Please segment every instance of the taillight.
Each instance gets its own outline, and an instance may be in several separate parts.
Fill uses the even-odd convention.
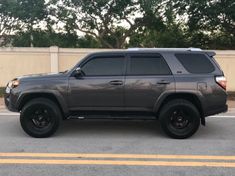
[[[224,90],[226,90],[226,86],[227,82],[226,77],[222,76],[216,76],[215,79],[217,84],[221,86]]]

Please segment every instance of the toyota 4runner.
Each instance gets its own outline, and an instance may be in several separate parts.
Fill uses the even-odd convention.
[[[205,125],[205,117],[227,111],[227,107],[226,80],[222,71],[213,57],[216,53],[194,48],[180,49],[167,49],[134,48],[121,51],[101,52],[88,55],[70,70],[56,74],[50,74],[26,76],[15,78],[7,84],[5,95],[5,104],[10,111],[16,112],[20,112],[20,122],[22,127],[27,134],[34,137],[48,137],[55,133],[59,126],[62,120],[73,118],[94,118],[98,119],[105,118],[113,119],[117,118],[128,119],[158,119],[162,129],[167,135],[173,138],[183,139],[192,136],[198,129],[201,124]]]

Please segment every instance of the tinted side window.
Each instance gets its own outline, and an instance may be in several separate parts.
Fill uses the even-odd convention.
[[[207,57],[203,54],[189,54],[183,53],[181,54],[175,54],[176,57],[185,68],[188,72],[193,73],[210,73],[214,71],[215,69],[213,65]]]
[[[86,76],[110,76],[119,75],[123,75],[124,69],[124,64],[125,60],[124,57],[97,57],[87,62],[82,68],[83,71]]]
[[[127,74],[130,75],[167,75],[171,74],[170,68],[168,66],[165,60],[160,56],[140,56],[136,55],[138,56],[131,56],[129,64],[129,66]]]

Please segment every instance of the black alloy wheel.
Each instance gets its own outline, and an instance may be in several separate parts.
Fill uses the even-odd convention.
[[[190,102],[186,100],[182,99],[177,99],[169,102],[165,104],[160,113],[160,114],[159,118],[162,130],[169,136],[173,138],[180,139],[182,139],[190,137],[197,131],[200,125],[200,114],[197,108]]]
[[[23,108],[21,112],[20,119],[21,125],[25,132],[29,135],[33,137],[41,138],[50,136],[56,132],[59,126],[61,119],[61,112],[57,105],[52,101],[44,98],[38,98],[32,100],[26,104]]]

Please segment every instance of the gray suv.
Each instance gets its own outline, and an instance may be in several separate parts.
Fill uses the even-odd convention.
[[[20,77],[16,78],[9,82],[6,88],[5,99],[5,103],[9,110],[15,112],[20,112],[20,119],[21,125],[25,132],[31,136],[40,138],[50,136],[56,132],[62,120],[74,118],[113,119],[158,119],[162,129],[167,135],[173,138],[183,139],[192,136],[198,129],[201,124],[205,125],[205,117],[227,111],[227,105],[226,80],[222,71],[213,57],[216,53],[194,48],[180,49],[167,49],[134,48],[121,51],[101,52],[88,55],[70,70],[56,74],[33,75]]]

